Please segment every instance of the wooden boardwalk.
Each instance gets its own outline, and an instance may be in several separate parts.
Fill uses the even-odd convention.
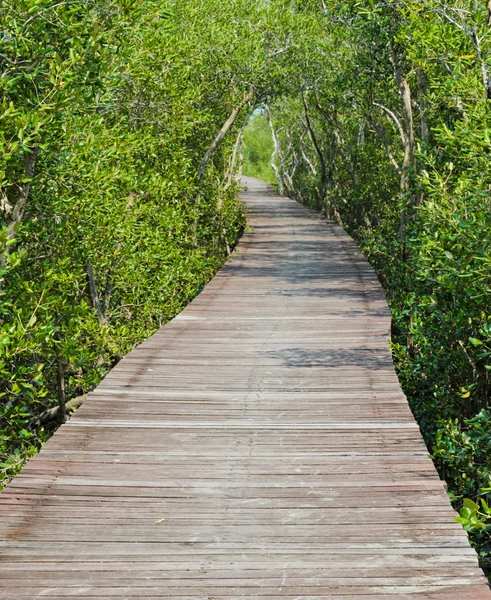
[[[393,599],[491,600],[491,592],[452,509],[397,381],[388,348],[389,312],[377,278],[352,241],[339,227],[324,222],[295,202],[274,195],[267,185],[248,179],[249,192],[243,195],[250,209],[249,223],[254,229],[245,234],[233,259],[180,315],[134,351],[111,372],[70,422],[62,427],[0,497],[0,598],[195,600],[381,600]]]

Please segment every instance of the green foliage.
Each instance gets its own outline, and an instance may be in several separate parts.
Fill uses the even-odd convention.
[[[483,489],[491,486],[491,416],[489,411],[482,410],[474,417],[461,422],[456,418],[441,422],[435,436],[434,457],[449,480],[453,482],[453,500],[461,501],[463,496],[478,497]]]
[[[257,178],[270,183],[277,183],[270,162],[274,147],[269,126],[262,112],[258,112],[252,116],[244,133],[243,149],[244,153],[244,164],[243,169],[245,175]]]
[[[482,559],[483,566],[488,569],[491,567],[490,561],[491,547],[491,509],[489,506],[489,495],[486,499],[481,497],[479,504],[468,498],[463,499],[463,505],[459,512],[460,516],[455,518],[472,537]]]

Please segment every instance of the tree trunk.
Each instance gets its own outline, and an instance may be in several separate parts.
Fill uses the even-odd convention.
[[[31,180],[34,176],[39,153],[39,147],[35,147],[27,154],[24,160],[24,170],[26,182],[18,184],[19,192],[15,205],[11,206],[6,197],[1,200],[1,208],[7,227],[7,240],[13,239],[17,230],[23,219],[25,212],[31,187]],[[7,247],[4,252],[0,255],[0,267],[5,266],[8,258],[9,250]]]
[[[99,295],[96,283],[95,278],[93,267],[91,262],[89,259],[87,266],[87,274],[89,286],[89,290],[91,299],[93,306],[97,313],[98,319],[101,326],[106,324],[106,316]],[[105,293],[104,304],[109,303],[109,297],[106,298],[106,294],[110,295],[110,289],[108,286],[108,281],[106,281],[106,289]]]
[[[293,177],[296,170],[296,154],[293,148],[293,142],[287,128],[284,128],[285,134],[288,141],[288,147],[284,156],[281,151],[281,147],[279,147],[280,169],[281,176],[287,190],[287,195],[291,196],[294,194],[294,190]],[[291,154],[293,154],[293,169],[292,174],[288,173],[287,166],[287,162]]]
[[[203,158],[200,164],[198,172],[199,180],[202,180],[207,165],[210,159],[222,140],[233,125],[240,112],[247,103],[252,99],[254,91],[252,86],[241,102],[236,108],[234,108],[230,116],[224,124],[208,149]]]
[[[272,136],[274,147],[273,152],[271,156],[271,166],[274,172],[277,181],[279,194],[282,195],[284,194],[284,183],[280,174],[280,172],[276,164],[276,157],[280,155],[280,143],[272,121],[271,115],[268,106],[265,109],[265,116],[270,128]]]
[[[328,122],[332,128],[330,132],[325,127],[325,132],[331,134],[331,142],[329,150],[329,158],[328,165],[326,165],[326,182],[325,186],[326,194],[333,188],[334,184],[335,163],[337,154],[337,147],[341,140],[341,137],[337,128],[337,116],[334,112],[334,117],[328,114],[321,106],[317,92],[314,92],[316,101],[315,105],[319,113],[327,124]],[[332,213],[330,201],[326,196],[326,200],[324,210],[326,217],[332,218]]]
[[[426,77],[424,73],[421,68],[417,68],[417,73],[419,93],[420,121],[421,131],[421,140],[424,142],[428,142],[430,138],[430,133],[428,121],[427,92],[427,84]]]
[[[243,137],[242,135],[238,151],[239,156],[238,165],[237,176],[238,180],[242,179],[243,173],[244,156],[243,147],[244,149],[243,142]]]
[[[102,306],[104,318],[105,322],[107,322],[111,296],[112,292],[112,287],[111,276],[107,274],[105,288],[104,290]]]
[[[325,198],[326,193],[327,181],[327,171],[326,162],[312,126],[309,114],[308,107],[304,91],[302,93],[302,99],[304,110],[307,128],[313,144],[319,159],[320,168],[321,184],[320,201],[323,206]]]
[[[414,133],[413,117],[410,87],[407,78],[403,77],[399,65],[398,57],[393,49],[391,51],[391,61],[393,66],[395,78],[401,95],[403,111],[405,122],[405,140],[404,157],[401,169],[401,189],[404,195],[408,195],[410,197],[412,204],[415,204],[415,199],[411,192],[410,185],[410,170],[414,168],[414,150],[415,146]],[[401,213],[400,218],[399,237],[404,240],[405,237],[407,215],[405,208]]]
[[[405,141],[404,158],[402,166],[402,170],[401,187],[405,192],[409,191],[408,175],[407,171],[414,166],[414,153],[415,143],[414,136],[413,115],[411,97],[411,92],[409,84],[406,78],[402,76],[398,62],[397,55],[392,50],[391,61],[393,65],[395,78],[398,85],[402,101],[403,112],[405,121],[406,137]]]
[[[46,410],[37,416],[30,419],[29,424],[32,426],[40,426],[54,421],[59,419],[60,415],[63,410],[61,406],[59,405]],[[64,407],[65,416],[69,411],[73,411],[79,408],[86,400],[86,396],[82,395],[67,402]]]
[[[303,143],[304,136],[306,135],[307,131],[307,129],[305,129],[300,137],[299,144],[300,150],[302,157],[310,169],[315,178],[317,175],[317,171],[315,167],[308,157],[305,151]]]
[[[61,419],[64,424],[67,420],[66,409],[65,382],[65,368],[61,360],[57,359],[57,380],[58,394],[59,408],[58,412]]]
[[[285,175],[289,184],[290,188],[290,192],[289,192],[292,197],[296,196],[295,192],[295,188],[293,180],[295,176],[297,169],[299,165],[299,161],[298,156],[294,148],[293,140],[292,142],[291,137],[292,136],[288,136],[291,141],[290,142],[292,159],[291,162],[291,171],[289,174],[286,170],[286,165],[285,168]]]
[[[239,155],[239,179],[242,175],[242,164],[243,160],[242,149],[244,132],[249,122],[252,112],[251,110],[247,116],[240,130],[235,143],[233,150],[229,169],[227,177],[227,182],[224,189],[228,189],[231,185],[233,180],[235,168],[237,163],[237,158]],[[221,210],[221,199],[220,197],[219,202],[218,210]]]

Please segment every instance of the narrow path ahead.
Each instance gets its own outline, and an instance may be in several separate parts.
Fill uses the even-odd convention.
[[[466,536],[458,524],[396,378],[388,348],[389,312],[377,278],[350,238],[339,227],[324,222],[293,201],[276,196],[266,184],[247,179],[251,231],[245,234],[233,259],[181,314],[128,356],[106,378],[72,420],[61,428],[0,497],[0,598],[212,600],[264,599],[271,600],[382,600],[393,599],[491,600],[491,595]]]

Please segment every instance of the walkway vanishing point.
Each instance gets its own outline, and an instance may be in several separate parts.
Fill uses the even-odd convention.
[[[458,523],[398,383],[388,348],[389,313],[379,281],[350,238],[337,225],[326,223],[294,201],[276,196],[266,184],[247,179],[250,226],[232,260],[179,316],[128,355],[104,380],[81,409],[57,433],[0,496],[0,598],[185,600],[383,600],[392,599],[491,600],[491,593],[466,536]]]

